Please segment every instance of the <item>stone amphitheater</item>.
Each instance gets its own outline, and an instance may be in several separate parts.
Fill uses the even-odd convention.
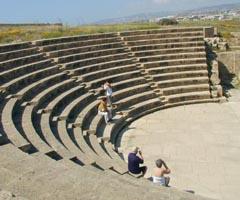
[[[96,199],[100,200],[115,199],[122,199],[127,200],[134,199],[189,200],[194,199],[199,200],[209,199],[170,187],[166,188],[155,185],[146,179],[136,177],[128,173],[127,165],[117,151],[116,143],[119,138],[119,133],[132,122],[148,114],[168,108],[190,104],[209,103],[216,103],[222,100],[221,95],[217,95],[210,83],[210,73],[208,69],[204,39],[210,28],[176,28],[122,32],[67,37],[4,45],[0,45],[0,104],[1,108],[0,137],[0,198],[5,199]],[[113,124],[105,125],[102,117],[97,115],[97,106],[104,93],[101,85],[108,79],[112,84],[114,92]]]

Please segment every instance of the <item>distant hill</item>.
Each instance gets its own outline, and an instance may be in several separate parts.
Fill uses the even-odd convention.
[[[160,11],[162,12],[143,13],[138,14],[134,15],[126,16],[125,17],[113,18],[101,20],[94,23],[92,24],[113,24],[126,23],[133,22],[146,21],[150,19],[162,17],[167,16],[173,14],[173,12],[165,11]]]
[[[240,8],[240,3],[233,3],[229,4],[224,4],[206,7],[204,7],[188,10],[181,11],[177,12],[171,11],[162,11],[158,12],[142,13],[134,15],[127,16],[123,17],[106,19],[98,21],[92,24],[114,24],[125,23],[134,22],[147,21],[151,19],[165,17],[173,15],[179,15],[189,13],[204,12],[208,12],[220,10],[227,10],[236,8]]]
[[[185,11],[186,12],[204,12],[219,11],[233,9],[240,8],[240,3],[232,3],[230,4],[224,4],[212,6],[198,8]]]

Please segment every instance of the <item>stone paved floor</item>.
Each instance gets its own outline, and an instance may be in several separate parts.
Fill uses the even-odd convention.
[[[145,177],[149,177],[155,164],[154,163],[156,159],[161,158],[165,160],[172,172],[170,175],[171,179],[170,185],[181,190],[188,190],[193,191],[197,194],[216,199],[227,200],[240,200],[240,90],[230,90],[232,96],[227,103],[219,104],[215,103],[191,105],[182,106],[159,111],[144,117],[134,122],[127,128],[118,143],[125,159],[133,145],[139,146],[142,150],[145,159],[145,163],[148,167],[148,172]]]

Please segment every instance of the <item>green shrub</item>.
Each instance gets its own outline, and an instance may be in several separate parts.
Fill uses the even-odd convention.
[[[175,19],[171,19],[165,18],[164,19],[160,19],[157,23],[159,25],[177,25],[178,23]]]

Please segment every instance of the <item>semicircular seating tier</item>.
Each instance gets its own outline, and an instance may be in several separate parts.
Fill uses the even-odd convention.
[[[29,199],[74,199],[79,196],[83,199],[90,199],[95,195],[101,194],[98,199],[109,199],[109,194],[114,195],[114,199],[140,199],[144,198],[163,199],[169,199],[173,196],[177,199],[205,199],[170,188],[160,188],[145,179],[137,179],[128,173],[127,165],[115,148],[115,143],[119,133],[125,126],[138,118],[155,111],[175,106],[196,103],[215,102],[219,101],[211,97],[205,47],[203,39],[203,28],[180,28],[176,29],[162,29],[100,34],[66,37],[13,44],[0,45],[0,91],[1,95],[0,148],[1,161],[0,168],[1,175],[0,188]],[[105,125],[103,117],[97,115],[97,106],[104,93],[102,86],[106,80],[110,81],[114,92],[113,122],[109,125]]]

